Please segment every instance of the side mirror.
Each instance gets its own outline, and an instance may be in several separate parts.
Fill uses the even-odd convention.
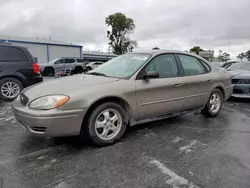
[[[159,73],[156,71],[148,71],[146,74],[145,72],[144,79],[149,78],[158,78],[159,77]]]

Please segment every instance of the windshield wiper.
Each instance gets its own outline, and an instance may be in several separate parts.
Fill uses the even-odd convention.
[[[88,72],[90,73],[85,73],[91,75],[102,76],[107,77],[104,73],[96,72]]]

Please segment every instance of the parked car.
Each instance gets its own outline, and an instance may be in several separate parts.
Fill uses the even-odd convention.
[[[55,59],[46,64],[39,64],[41,69],[42,74],[45,76],[54,76],[56,72],[61,71],[65,71],[63,70],[70,69],[72,73],[73,74],[77,74],[82,73],[86,71],[86,67],[85,62],[83,59],[77,58],[59,58]]]
[[[86,65],[87,71],[93,70],[95,68],[103,64],[105,62],[101,62],[97,61],[99,62],[91,62]]]
[[[6,44],[0,44],[0,99],[8,101],[14,100],[22,89],[29,86],[43,81],[43,79],[40,73],[40,70],[38,65],[33,57],[27,49],[23,47]]]
[[[226,62],[211,62],[213,66],[214,66],[218,68],[226,69],[233,65],[234,64],[238,62],[239,61],[230,61]]]
[[[250,98],[250,62],[241,62],[236,64],[235,64],[227,69],[228,72],[232,74],[232,84],[234,85],[232,97],[243,98]]]
[[[44,83],[24,91],[20,94],[20,98],[14,101],[12,105],[16,119],[28,130],[35,134],[53,136],[63,136],[80,135],[83,137],[87,132],[93,142],[99,145],[105,145],[112,144],[122,137],[127,127],[149,120],[171,116],[171,115],[192,110],[202,109],[202,113],[209,117],[214,117],[218,115],[222,107],[224,101],[230,97],[232,92],[231,75],[225,71],[211,67],[207,61],[201,57],[196,55],[177,51],[171,51],[155,50],[153,51],[146,51],[122,55],[113,59],[85,74],[61,78]]]

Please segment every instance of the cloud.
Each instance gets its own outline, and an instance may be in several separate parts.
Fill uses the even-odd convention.
[[[0,34],[33,37],[46,37],[51,36],[52,39],[82,44],[91,48],[95,46],[102,49],[107,48],[108,41],[106,37],[106,32],[105,17],[116,12],[121,12],[134,19],[136,26],[135,32],[131,37],[139,42],[139,47],[145,49],[150,49],[156,46],[161,48],[176,49],[188,49],[196,44],[206,49],[233,49],[232,53],[237,53],[250,47],[250,37],[249,33],[250,29],[250,23],[248,19],[250,15],[250,0],[240,0],[236,1],[228,0],[211,0],[207,1],[193,0],[166,1],[158,0],[106,0],[94,0],[90,1],[84,0],[19,0],[0,0]]]

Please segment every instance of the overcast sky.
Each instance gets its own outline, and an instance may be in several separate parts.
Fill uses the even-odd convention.
[[[105,17],[116,12],[121,12],[135,21],[136,28],[134,33],[131,37],[139,42],[139,49],[151,49],[156,46],[165,49],[169,49],[186,50],[195,45],[198,45],[205,49],[212,49],[216,50],[221,49],[230,53],[234,56],[240,52],[250,50],[250,0],[145,0],[0,0],[0,35],[9,35],[31,37],[46,37],[51,36],[52,39],[81,44],[87,49],[97,50],[98,49],[105,50],[108,48],[106,34]]]

